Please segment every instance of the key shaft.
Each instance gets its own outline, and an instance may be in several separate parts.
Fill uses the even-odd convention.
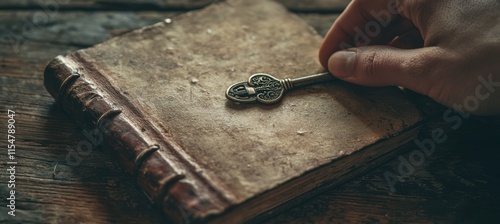
[[[330,73],[326,72],[325,73],[321,73],[295,78],[289,78],[283,79],[283,81],[282,82],[286,90],[290,90],[292,89],[315,84],[334,80],[335,79]]]

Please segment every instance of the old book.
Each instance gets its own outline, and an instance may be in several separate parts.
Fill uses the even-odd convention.
[[[65,56],[59,56],[49,63],[45,71],[45,87],[61,106],[85,128],[99,127],[104,137],[102,147],[112,149],[125,169],[131,173],[147,196],[171,219],[178,222],[238,223],[253,220],[284,204],[305,199],[323,188],[340,182],[377,164],[389,156],[398,146],[409,141],[416,136],[421,117],[416,109],[398,88],[364,88],[337,81],[291,91],[278,105],[247,105],[228,102],[224,94],[227,87],[233,83],[245,80],[253,73],[264,72],[281,78],[302,76],[322,71],[317,59],[317,51],[322,38],[303,21],[275,2],[264,0],[253,1],[229,0],[155,24]]]

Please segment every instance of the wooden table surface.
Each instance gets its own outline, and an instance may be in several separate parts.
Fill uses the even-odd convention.
[[[164,219],[141,192],[130,176],[122,171],[108,154],[95,149],[76,166],[68,165],[68,151],[85,138],[80,127],[67,115],[58,108],[43,86],[43,70],[46,63],[55,56],[88,47],[129,31],[208,4],[213,1],[199,0],[88,0],[2,0],[0,4],[0,146],[0,161],[3,170],[0,175],[0,197],[4,198],[0,207],[0,223],[163,223]],[[265,223],[497,223],[500,216],[500,128],[487,119],[473,118],[464,119],[455,131],[453,124],[442,120],[446,109],[421,96],[410,94],[410,98],[421,108],[427,119],[426,126],[418,140],[429,140],[432,131],[442,127],[447,137],[445,142],[437,144],[434,152],[412,167],[401,167],[421,148],[413,142],[406,145],[400,155],[377,168],[268,219]],[[291,10],[307,21],[323,36],[349,0],[281,1]],[[7,110],[15,111],[16,143],[16,217],[8,215],[7,200],[9,196],[7,162]],[[387,177],[393,178],[393,187],[387,182]]]

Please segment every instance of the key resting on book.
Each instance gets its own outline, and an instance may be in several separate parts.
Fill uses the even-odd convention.
[[[258,102],[266,104],[273,104],[279,102],[282,98],[285,92],[294,88],[335,80],[335,78],[330,73],[326,72],[297,78],[278,79],[268,74],[262,73],[257,73],[249,77],[248,81],[236,83],[229,87],[226,92],[226,97],[230,100],[242,103],[251,103]]]

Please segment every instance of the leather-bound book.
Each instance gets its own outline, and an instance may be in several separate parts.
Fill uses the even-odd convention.
[[[61,107],[83,127],[98,130],[102,136],[102,147],[110,150],[122,166],[133,175],[141,189],[160,209],[170,221],[195,223],[199,222],[238,223],[257,220],[278,208],[296,203],[370,168],[391,157],[398,147],[416,137],[422,118],[416,108],[399,88],[367,88],[336,81],[301,88],[288,92],[278,104],[270,105],[232,103],[226,99],[225,92],[231,84],[247,80],[253,73],[267,73],[280,78],[294,78],[323,71],[316,57],[322,38],[302,20],[275,2],[266,0],[247,1],[241,0],[228,0],[148,26],[109,40],[98,45],[56,58],[46,66],[44,85]]]

